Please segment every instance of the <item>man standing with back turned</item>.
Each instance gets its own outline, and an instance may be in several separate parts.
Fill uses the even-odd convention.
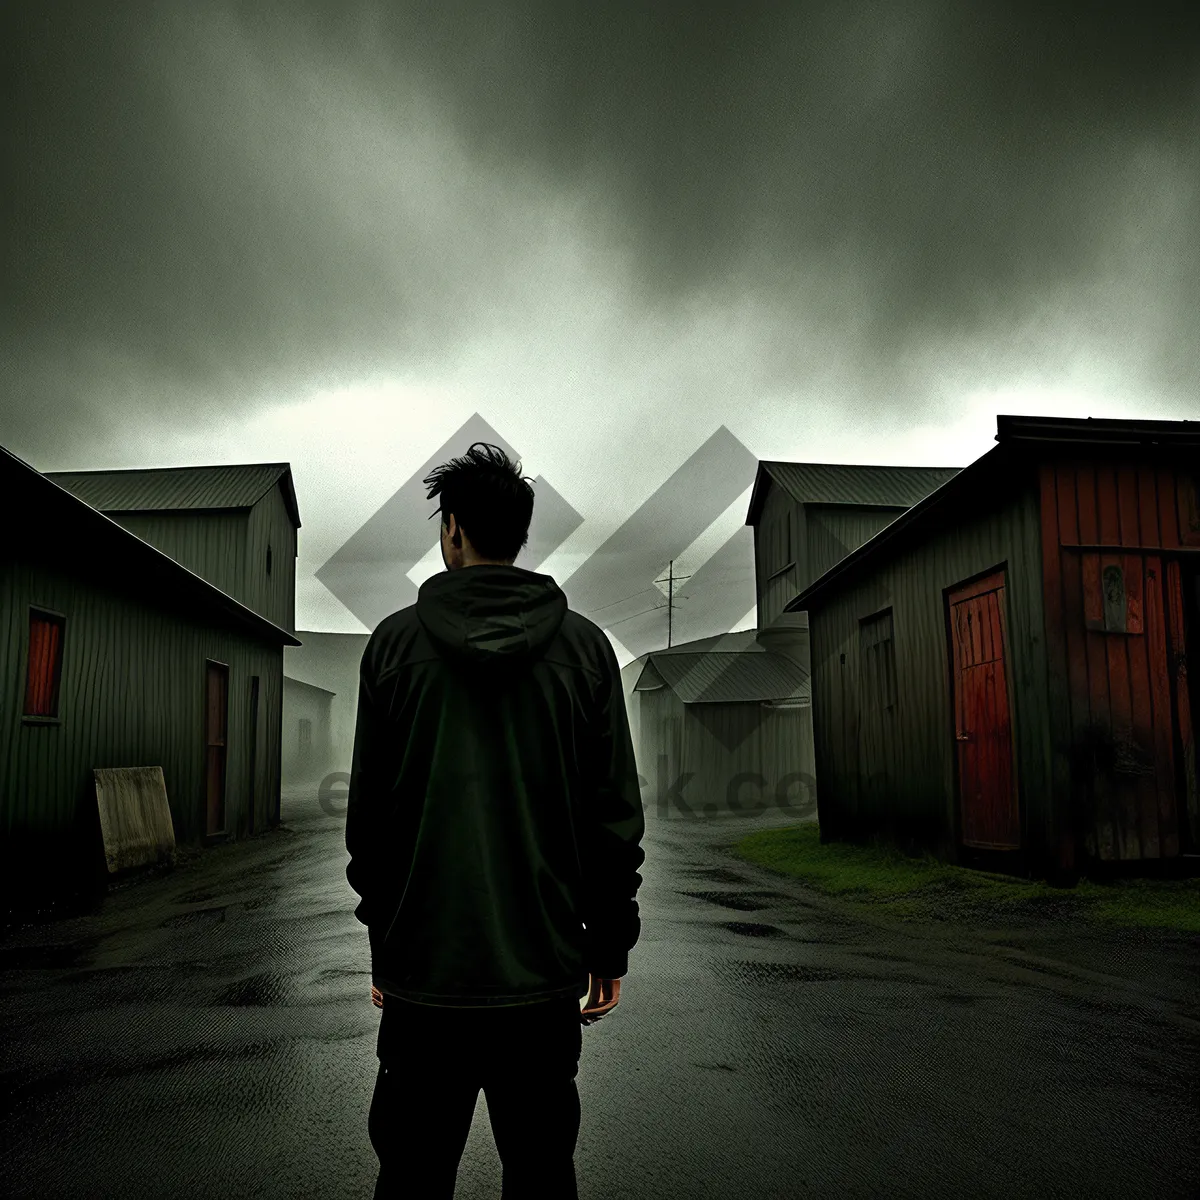
[[[577,1198],[574,1155],[581,1122],[576,1081],[584,1026],[616,1006],[629,952],[638,939],[644,814],[618,665],[606,635],[574,610],[552,578],[511,565],[529,537],[533,490],[502,450],[479,442],[423,481],[440,500],[442,556],[447,569],[424,582],[415,604],[382,620],[364,650],[346,824],[349,884],[362,898],[355,915],[369,929],[374,999],[382,1008],[377,1048],[380,1065],[367,1124],[381,1166],[374,1196],[451,1200],[479,1091],[483,1088],[501,1162],[504,1198]]]

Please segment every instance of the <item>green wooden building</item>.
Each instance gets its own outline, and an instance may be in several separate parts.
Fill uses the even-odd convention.
[[[931,848],[948,860],[1037,877],[1075,877],[1090,864],[1160,862],[1200,852],[1200,824],[1193,717],[1200,666],[1200,434],[1197,423],[999,416],[996,445],[793,596],[785,611],[807,611],[811,636],[812,706],[822,839],[862,840],[876,834]]]
[[[768,628],[794,597],[851,552],[955,475],[959,468],[811,463],[763,460],[759,465],[745,523],[753,527],[758,628]]]
[[[13,515],[0,568],[0,675],[6,692],[0,724],[0,804],[4,889],[9,902],[89,888],[103,870],[93,768],[162,766],[178,843],[244,836],[278,820],[283,647],[293,645],[295,537],[299,522],[287,464],[45,475],[0,447],[0,482]]]

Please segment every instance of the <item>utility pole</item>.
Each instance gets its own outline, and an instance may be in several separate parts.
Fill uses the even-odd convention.
[[[654,581],[655,583],[664,582],[668,582],[668,649],[671,645],[672,631],[673,593],[673,585],[676,580],[690,578],[691,574],[677,577],[673,575],[673,558],[669,564],[669,573],[666,579],[659,579]]]

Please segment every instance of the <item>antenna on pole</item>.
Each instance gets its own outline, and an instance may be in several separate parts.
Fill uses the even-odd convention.
[[[654,583],[668,582],[668,637],[667,646],[670,647],[672,643],[673,584],[677,580],[691,578],[691,574],[676,577],[673,573],[673,558],[669,564],[669,573],[667,578],[655,580]]]

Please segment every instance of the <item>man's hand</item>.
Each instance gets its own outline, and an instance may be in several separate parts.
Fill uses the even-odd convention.
[[[590,983],[589,992],[580,1015],[582,1024],[586,1026],[599,1020],[616,1006],[619,1000],[621,978],[606,979],[589,975]]]

